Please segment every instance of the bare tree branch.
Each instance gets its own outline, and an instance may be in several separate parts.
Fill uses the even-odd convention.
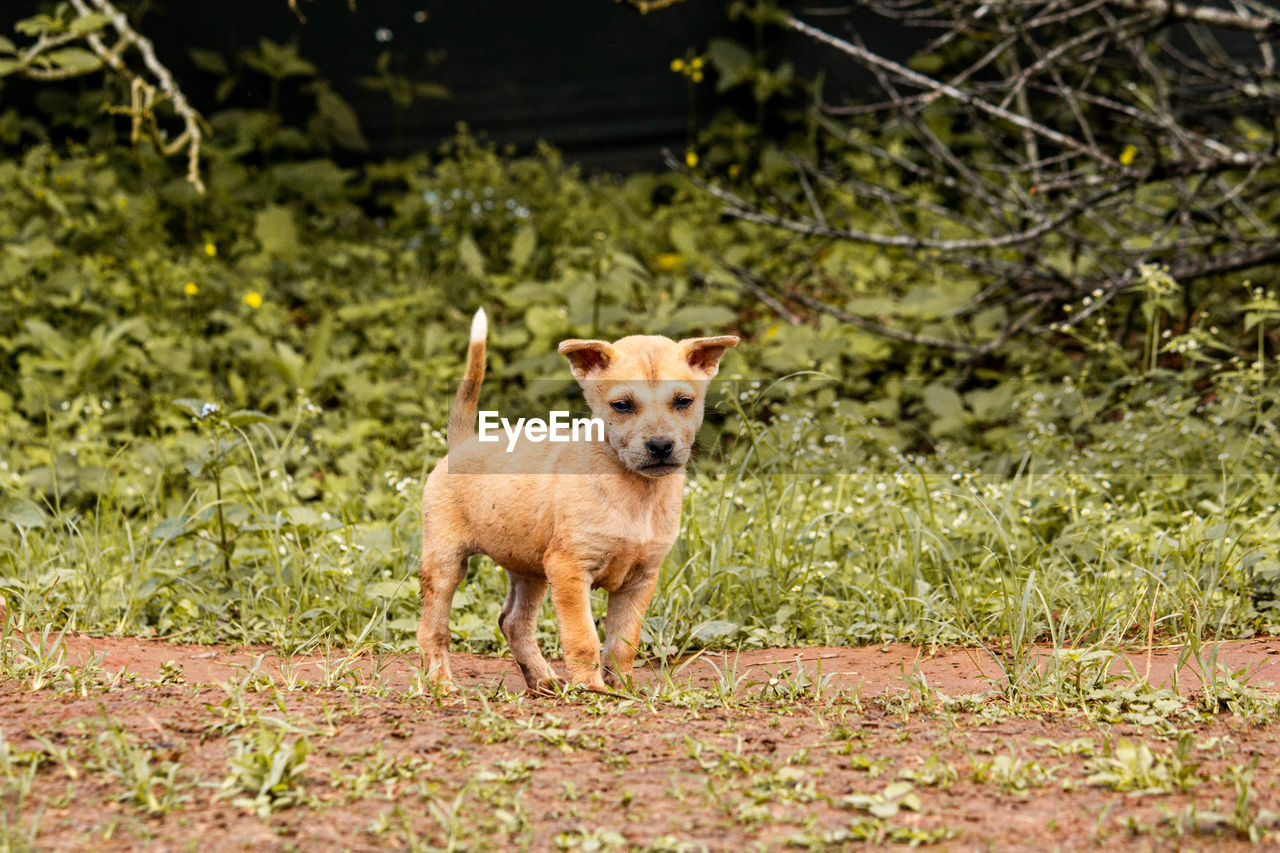
[[[1112,0],[1112,4],[1118,7],[1165,16],[1175,20],[1187,21],[1204,25],[1261,33],[1280,24],[1280,13],[1261,6],[1256,7],[1259,14],[1250,14],[1227,10],[1201,3],[1171,2],[1167,0]]]
[[[136,47],[146,68],[157,83],[160,91],[183,122],[183,131],[178,137],[167,143],[162,142],[158,131],[150,134],[166,157],[185,149],[188,162],[187,180],[202,195],[205,189],[199,170],[200,147],[203,138],[202,117],[192,108],[170,72],[157,58],[151,41],[134,30],[125,15],[107,0],[72,0],[72,5],[81,16],[90,15],[90,6],[106,16],[122,41],[116,48],[108,49],[96,34],[90,35],[87,40],[94,52],[119,72],[130,76],[133,91],[143,93],[134,97],[134,140],[138,138],[145,121],[150,121],[154,127],[155,86],[128,69],[121,56],[127,46]]]
[[[785,25],[816,40],[827,44],[863,62],[890,72],[904,81],[925,89],[937,96],[946,96],[1023,129],[1034,133],[1068,148],[1074,148],[1095,157],[1112,162],[1102,152],[1091,149],[1077,140],[1039,123],[1030,118],[986,101],[966,91],[916,72],[902,65],[805,23],[790,15],[784,15],[782,19]]]
[[[1166,0],[850,0],[848,7],[775,14],[776,23],[833,51],[833,61],[851,61],[873,82],[870,92],[817,94],[810,112],[814,136],[806,157],[788,155],[799,181],[790,188],[729,184],[669,157],[667,162],[724,205],[725,215],[817,241],[846,241],[917,254],[923,263],[949,264],[983,277],[981,292],[944,318],[960,325],[998,306],[1006,320],[993,340],[988,330],[980,343],[947,340],[870,320],[841,306],[841,291],[808,280],[767,286],[739,272],[743,288],[771,307],[800,306],[893,338],[982,356],[1015,334],[1079,324],[1132,288],[1142,265],[1161,265],[1185,285],[1280,261],[1280,73],[1269,39],[1280,35],[1280,10],[1256,0],[1232,0],[1227,4]],[[872,14],[927,32],[937,72],[929,75],[866,45],[857,32]]]
[[[919,237],[911,234],[880,234],[854,229],[843,229],[830,226],[823,221],[807,222],[765,212],[732,192],[714,184],[700,179],[667,151],[664,159],[672,170],[683,171],[690,180],[713,196],[727,203],[726,212],[741,219],[781,228],[813,237],[824,237],[850,240],[888,247],[937,250],[947,252],[1004,248],[1035,240],[1082,212],[1132,187],[1130,183],[1105,188],[1068,209],[1025,230],[996,236],[965,239],[943,240]]]
[[[98,72],[104,66],[128,80],[131,100],[129,106],[108,106],[105,111],[130,117],[132,124],[131,138],[135,143],[145,136],[165,157],[185,152],[187,159],[187,180],[199,194],[206,190],[200,175],[200,154],[205,122],[190,104],[168,69],[156,56],[152,42],[133,28],[127,16],[108,0],[69,0],[78,18],[62,31],[40,33],[34,43],[17,54],[16,65],[10,72],[41,81],[57,81]],[[175,138],[169,140],[159,125],[155,109],[166,101],[180,120],[183,128]],[[66,57],[54,50],[83,40],[99,62],[65,61]],[[133,48],[144,65],[141,74],[130,67],[125,55]],[[108,46],[101,34],[103,19],[116,35],[115,45]]]

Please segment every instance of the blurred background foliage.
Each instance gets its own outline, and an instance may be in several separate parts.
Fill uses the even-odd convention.
[[[1153,634],[1244,635],[1280,624],[1275,354],[1280,317],[1270,273],[1254,282],[1229,276],[1189,298],[1178,282],[1151,265],[1091,323],[1014,336],[980,358],[919,339],[988,340],[1002,317],[958,312],[988,284],[980,274],[920,252],[806,238],[731,217],[685,171],[761,193],[805,194],[794,159],[814,152],[809,99],[817,83],[768,50],[766,16],[732,5],[746,36],[717,36],[664,60],[661,71],[693,90],[735,95],[699,119],[676,154],[684,170],[586,174],[547,143],[513,149],[464,126],[434,150],[374,157],[363,121],[308,56],[264,36],[232,56],[199,47],[190,60],[214,82],[200,154],[201,195],[176,160],[128,139],[129,121],[100,111],[129,99],[109,73],[41,83],[34,100],[0,111],[0,585],[16,618],[88,630],[301,646],[320,637],[411,645],[416,613],[417,489],[446,446],[442,435],[472,311],[483,306],[492,316],[486,404],[527,414],[534,388],[569,382],[555,344],[563,338],[742,333],[745,343],[728,355],[689,490],[685,533],[669,561],[645,636],[647,651],[662,656],[700,645],[1060,638],[1124,641]],[[455,636],[468,649],[497,650],[503,574],[479,558],[455,605]],[[839,281],[848,295],[837,307],[907,334],[897,337],[765,296],[751,281]],[[401,78],[388,58],[363,83],[402,106],[447,94],[424,76]],[[867,182],[928,194],[889,161],[849,149],[842,164]],[[31,40],[75,25],[66,9],[0,43],[12,58]],[[846,226],[875,228],[876,212],[846,208]]]

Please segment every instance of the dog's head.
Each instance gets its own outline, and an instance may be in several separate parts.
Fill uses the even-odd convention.
[[[660,336],[629,336],[612,343],[596,340],[566,340],[559,345],[559,352],[568,358],[572,372],[582,388],[594,416],[605,423],[605,438],[624,466],[647,477],[659,477],[682,469],[691,455],[695,435],[702,422],[707,384],[717,374],[719,362],[726,349],[738,345],[738,336],[694,338],[676,341]]]

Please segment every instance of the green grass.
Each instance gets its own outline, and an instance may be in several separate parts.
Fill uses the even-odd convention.
[[[646,625],[645,652],[663,658],[706,645],[845,644],[901,638],[927,644],[965,642],[999,646],[1017,668],[1034,640],[1065,647],[1143,643],[1149,638],[1240,637],[1273,625],[1275,586],[1260,582],[1280,534],[1275,505],[1275,431],[1252,428],[1238,416],[1210,428],[1214,415],[1186,411],[1181,399],[1151,395],[1119,417],[1090,422],[1088,442],[1057,427],[1083,394],[1030,381],[1014,395],[1003,430],[1021,435],[1018,454],[940,439],[930,455],[883,446],[861,403],[840,399],[820,418],[748,391],[724,411],[725,450],[700,462],[688,483],[683,534],[668,561]],[[422,477],[389,473],[350,500],[328,505],[305,499],[284,472],[293,425],[219,410],[169,437],[170,454],[127,448],[102,455],[103,481],[94,491],[42,506],[10,499],[0,535],[0,574],[13,621],[20,626],[273,644],[285,651],[370,638],[394,648],[409,648],[416,623],[417,494]],[[492,652],[502,648],[495,621],[505,590],[504,573],[479,557],[455,601],[453,623],[459,647]],[[1272,403],[1235,378],[1219,385],[1217,408],[1247,412]],[[822,380],[801,376],[787,391],[799,397],[822,392]],[[555,642],[550,608],[541,620],[547,642]],[[94,448],[81,447],[80,464],[92,464]],[[440,454],[424,453],[423,468]]]

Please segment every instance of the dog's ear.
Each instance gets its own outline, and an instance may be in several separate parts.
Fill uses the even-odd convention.
[[[735,347],[739,341],[738,336],[722,336],[685,339],[680,342],[689,366],[709,379],[716,375],[721,358],[727,348]]]
[[[615,357],[615,351],[611,344],[598,340],[569,339],[560,343],[558,349],[559,353],[566,356],[570,364],[571,371],[575,378],[580,381],[587,379],[608,367]]]

